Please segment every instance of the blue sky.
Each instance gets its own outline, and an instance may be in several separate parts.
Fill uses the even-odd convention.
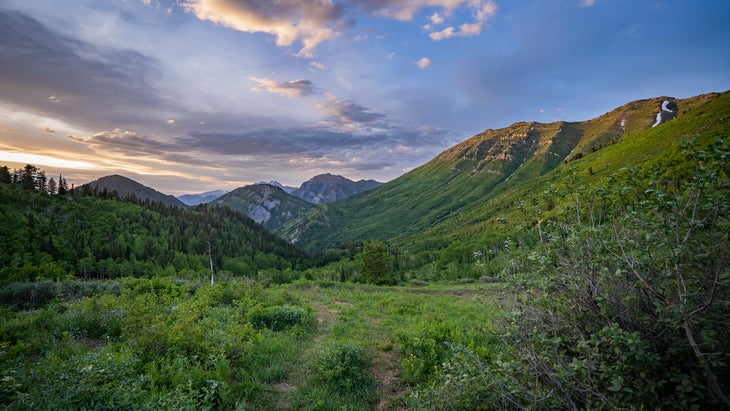
[[[518,121],[579,121],[593,118],[632,100],[661,96],[682,97],[730,89],[730,2],[723,0],[675,1],[570,0],[115,0],[3,0],[0,7],[0,163],[15,167],[32,162],[52,174],[61,173],[71,182],[81,183],[116,172],[173,195],[275,180],[293,186],[327,171],[350,178],[387,181],[423,164],[442,151],[487,128],[501,128]]]

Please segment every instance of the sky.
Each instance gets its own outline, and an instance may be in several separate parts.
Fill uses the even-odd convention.
[[[730,1],[721,0],[255,0],[0,0],[0,163],[15,169],[29,163],[78,185],[109,174],[121,174],[168,194],[197,193],[275,180],[292,187],[327,171],[353,179],[389,181],[429,161],[442,151],[486,129],[505,127],[517,121],[580,121],[593,118],[633,100],[663,96],[681,98],[730,89]]]

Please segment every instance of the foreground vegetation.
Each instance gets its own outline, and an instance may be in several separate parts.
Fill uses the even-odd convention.
[[[0,402],[13,409],[112,409],[279,409],[362,409],[400,407],[410,399],[405,389],[430,382],[453,346],[469,347],[485,354],[494,352],[499,345],[492,335],[492,323],[483,316],[494,312],[494,286],[478,285],[385,288],[361,285],[305,281],[267,288],[256,282],[237,280],[211,285],[162,278],[144,279],[126,278],[115,281],[93,282],[43,282],[13,285],[46,289],[55,296],[49,303],[39,303],[18,292],[2,311],[0,362],[3,371]]]

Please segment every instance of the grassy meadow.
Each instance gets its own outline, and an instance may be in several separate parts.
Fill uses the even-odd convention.
[[[0,400],[9,409],[402,409],[415,405],[420,391],[439,378],[442,365],[458,348],[482,357],[494,356],[502,348],[495,335],[491,319],[503,292],[499,285],[482,283],[440,284],[389,287],[304,280],[266,287],[257,282],[238,279],[213,285],[180,281],[170,278],[126,279],[91,283],[68,281],[35,283],[35,290],[17,290],[13,297],[18,304],[2,310],[0,358],[3,371]],[[53,294],[47,303],[34,301],[32,295]]]

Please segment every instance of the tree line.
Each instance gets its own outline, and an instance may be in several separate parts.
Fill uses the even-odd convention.
[[[312,264],[309,256],[290,244],[272,234],[244,214],[225,207],[210,207],[203,205],[187,209],[165,206],[160,203],[134,197],[120,199],[116,192],[99,192],[89,189],[69,189],[65,179],[59,175],[58,180],[46,177],[46,173],[28,164],[23,169],[11,171],[5,166],[0,167],[0,234],[5,240],[5,246],[0,251],[0,277],[4,282],[73,276],[84,278],[113,278],[127,276],[175,275],[184,277],[201,276],[209,271],[209,243],[215,269],[229,275],[254,275],[258,270],[307,268]]]

